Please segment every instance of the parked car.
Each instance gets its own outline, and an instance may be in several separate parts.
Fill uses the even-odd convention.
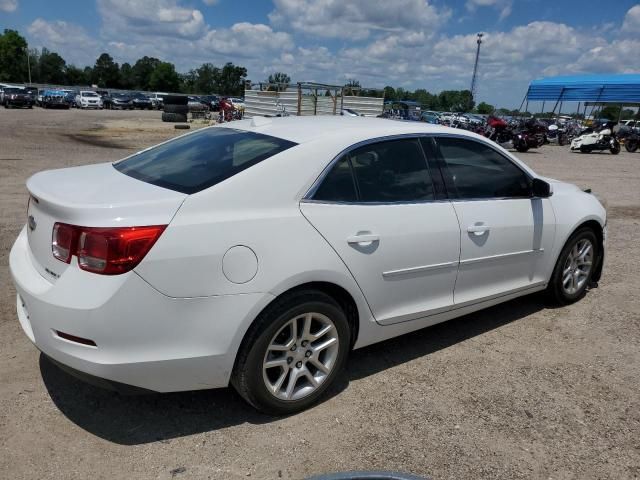
[[[311,406],[329,388],[344,367],[349,351],[544,289],[560,305],[576,302],[600,279],[605,252],[606,212],[595,196],[569,184],[541,177],[518,159],[484,137],[465,131],[417,122],[393,122],[375,118],[335,117],[261,117],[197,130],[118,161],[36,173],[26,183],[30,195],[26,224],[10,251],[9,266],[17,292],[17,316],[26,335],[44,355],[80,376],[101,378],[103,384],[162,392],[233,386],[253,406],[271,414],[288,414]]]
[[[0,90],[0,103],[6,108],[23,107],[32,108],[34,103],[30,93],[22,87],[2,87]]]
[[[40,106],[46,109],[51,108],[57,108],[70,109],[74,102],[74,100],[69,94],[69,93],[63,90],[51,89],[43,89],[41,94],[39,94],[40,102]]]
[[[75,100],[76,106],[79,108],[90,108],[103,109],[103,102],[101,97],[96,92],[92,91],[81,91],[76,95]]]
[[[430,111],[425,111],[421,112],[420,120],[427,123],[434,124],[438,124],[440,123],[439,116],[436,112]]]
[[[188,96],[188,109],[190,112],[197,111],[209,110],[210,108],[207,102],[202,100],[199,96]]]
[[[109,109],[132,109],[134,108],[131,97],[127,94],[121,93],[113,93],[108,96],[103,98],[104,108]]]
[[[169,94],[162,92],[153,92],[155,93],[151,93],[147,94],[147,97],[151,100],[153,108],[158,109],[163,109],[164,97]]]
[[[139,109],[152,109],[152,101],[145,95],[141,93],[134,93],[131,97],[132,104],[134,108]]]
[[[200,101],[206,105],[208,106],[211,111],[219,111],[220,109],[220,98],[216,95],[206,95],[200,97]]]

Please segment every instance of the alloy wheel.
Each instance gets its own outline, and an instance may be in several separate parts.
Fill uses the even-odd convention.
[[[339,343],[338,332],[334,323],[328,316],[315,312],[309,312],[293,317],[281,327],[271,340],[264,357],[262,369],[264,382],[268,392],[280,400],[291,401],[299,400],[306,397],[316,391],[329,376],[336,364],[338,357]]]
[[[566,294],[573,295],[583,288],[588,279],[592,269],[594,254],[594,247],[591,241],[583,238],[576,243],[570,251],[564,263],[562,274],[562,288]]]

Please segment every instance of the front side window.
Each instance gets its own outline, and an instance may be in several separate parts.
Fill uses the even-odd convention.
[[[180,137],[137,154],[114,164],[115,168],[125,174],[145,182],[187,194],[192,194],[214,185],[268,158],[296,145],[294,142],[270,136],[228,128],[207,128],[194,133]]]
[[[417,139],[401,139],[381,142],[367,145],[354,150],[338,161],[327,175],[314,195],[314,199],[326,201],[355,201],[354,195],[359,203],[381,203],[412,202],[430,200],[434,198],[433,184],[421,146]]]
[[[437,142],[440,154],[454,189],[448,193],[452,198],[467,199],[497,198],[525,198],[531,196],[531,181],[524,171],[507,158],[487,145],[474,140],[451,137],[438,137]]]

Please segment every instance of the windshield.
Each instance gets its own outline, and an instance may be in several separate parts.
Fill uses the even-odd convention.
[[[92,92],[83,92],[82,95],[86,97],[98,97],[98,95],[96,93]]]
[[[183,136],[140,153],[114,164],[116,169],[125,174],[142,181],[187,194],[195,193],[214,185],[268,158],[296,145],[295,143],[275,137],[228,128],[217,127],[204,129],[194,133]]]
[[[5,88],[4,91],[5,93],[14,94],[21,93],[25,93],[25,91],[21,89],[17,88]]]

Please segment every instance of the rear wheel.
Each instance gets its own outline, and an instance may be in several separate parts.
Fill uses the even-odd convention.
[[[627,139],[625,143],[625,148],[628,152],[633,153],[637,151],[638,149],[639,144],[639,140],[637,139],[633,139],[631,140]]]
[[[573,234],[565,245],[558,259],[547,290],[548,294],[554,302],[563,305],[574,303],[583,297],[591,281],[596,261],[599,257],[599,243],[593,230],[589,228],[582,228]]]
[[[231,382],[245,400],[259,410],[269,414],[282,415],[298,412],[312,406],[331,385],[344,365],[350,345],[350,329],[345,313],[337,302],[323,292],[312,290],[301,290],[286,295],[269,306],[254,323],[239,351]]]

